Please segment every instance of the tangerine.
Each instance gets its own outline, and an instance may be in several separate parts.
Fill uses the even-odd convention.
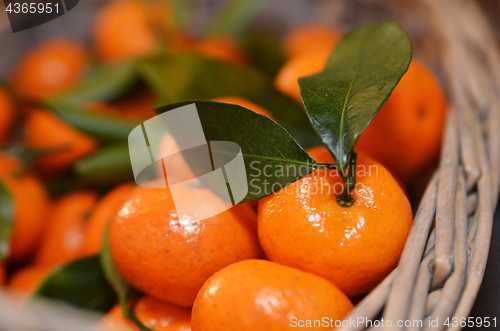
[[[88,57],[84,45],[72,40],[58,39],[48,41],[38,45],[30,50],[20,61],[14,71],[12,81],[12,89],[19,97],[36,100],[43,99],[57,93],[62,92],[74,86],[82,77],[88,65]]]
[[[334,46],[324,46],[311,52],[300,53],[287,60],[275,77],[275,85],[278,90],[284,94],[301,103],[302,101],[300,94],[300,89],[298,81],[299,78],[309,76],[321,72],[324,68],[331,52]]]
[[[38,244],[42,234],[45,220],[49,211],[50,199],[48,193],[40,180],[32,175],[26,173],[22,173],[22,166],[20,160],[11,156],[0,154],[0,179],[12,196],[14,201],[14,224],[10,242],[10,250],[8,258],[10,262],[18,263],[23,262],[31,256]]]
[[[270,260],[316,274],[329,280],[349,296],[361,295],[371,290],[396,267],[412,224],[412,211],[406,195],[393,177],[384,167],[360,154],[357,160],[356,176],[357,180],[356,188],[351,192],[355,203],[350,207],[341,207],[337,201],[337,196],[343,192],[344,184],[337,170],[319,169],[274,193],[260,200],[258,216],[260,241]],[[334,164],[334,160],[325,147],[310,149],[309,154],[318,162]]]
[[[320,50],[326,47],[332,49],[341,37],[341,33],[332,27],[316,24],[310,24],[308,25],[300,26],[290,31],[285,35],[283,43],[285,52],[289,57],[292,57],[301,54]]]
[[[57,173],[58,171],[65,170],[72,166],[78,160],[96,150],[97,146],[97,141],[93,138],[86,135],[80,132],[54,115],[47,111],[39,109],[32,109],[28,114],[24,126],[25,142],[27,146],[37,149],[45,150],[46,154],[37,159],[37,166],[46,173]]]
[[[198,294],[192,310],[192,331],[218,331],[223,330],[258,331],[273,331],[294,330],[297,326],[304,327],[310,326],[312,330],[321,329],[333,329],[336,321],[341,320],[352,310],[353,306],[347,297],[336,286],[324,279],[313,274],[264,260],[248,260],[235,263],[217,272],[207,280]],[[325,321],[329,322],[328,327],[322,323],[315,324],[314,320]]]
[[[446,96],[439,82],[430,69],[420,62],[413,60],[408,70],[394,90],[387,101],[360,137],[356,147],[360,151],[368,153],[399,177],[406,183],[427,170],[438,160],[447,106]]]
[[[245,64],[247,62],[244,56],[234,40],[228,37],[222,36],[217,36],[213,37],[210,37],[194,43],[192,47],[194,51],[199,53],[207,57],[219,60],[224,61],[241,64]]]
[[[10,279],[8,285],[9,289],[16,292],[25,298],[37,288],[41,283],[49,274],[54,268],[51,266],[40,264],[35,264],[23,268],[14,273]]]
[[[97,194],[90,191],[77,191],[66,195],[58,199],[53,205],[35,260],[38,264],[53,265],[60,264],[71,261],[79,257],[82,248],[84,231],[86,224],[97,201]]]
[[[139,321],[144,325],[157,331],[190,331],[191,319],[191,314],[190,309],[182,308],[166,303],[149,296],[144,296],[138,300],[134,308],[134,312]],[[141,331],[134,323],[123,316],[121,305],[116,305],[103,319],[100,324],[104,330],[113,331]]]
[[[100,253],[102,246],[103,239],[109,223],[119,207],[121,203],[132,188],[132,184],[127,183],[118,186],[109,192],[97,202],[87,223],[84,230],[82,247],[81,249],[82,255],[92,255]]]
[[[117,269],[130,284],[153,297],[185,307],[191,306],[197,293],[205,281],[216,271],[236,261],[260,257],[262,253],[257,237],[255,219],[255,214],[248,205],[239,205],[227,210],[229,206],[211,191],[202,187],[195,181],[176,184],[176,205],[182,204],[182,214],[178,213],[169,189],[154,189],[142,187],[135,187],[111,223],[109,235],[110,250]],[[165,184],[165,179],[160,179],[152,185]],[[207,215],[213,214],[222,210],[226,210],[214,216],[203,218]]]
[[[154,55],[159,49],[160,45],[155,34],[150,16],[150,10],[146,2],[134,0],[125,0],[121,1],[112,1],[103,6],[98,13],[95,19],[93,30],[93,37],[97,53],[100,58],[105,61],[112,61],[121,60],[139,57],[148,57]]]

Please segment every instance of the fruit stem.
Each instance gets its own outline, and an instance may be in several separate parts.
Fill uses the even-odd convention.
[[[341,173],[341,177],[344,182],[344,187],[343,191],[337,198],[337,202],[340,206],[345,207],[349,207],[353,205],[355,200],[351,196],[354,189],[356,185],[356,178],[357,156],[357,151],[353,150],[350,154],[350,157],[347,166],[346,173]],[[340,169],[339,172],[343,172]]]

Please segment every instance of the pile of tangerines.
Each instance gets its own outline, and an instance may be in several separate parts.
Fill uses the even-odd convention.
[[[387,102],[362,135],[356,147],[359,152],[358,166],[377,166],[376,173],[359,178],[363,189],[354,190],[355,204],[349,208],[340,206],[328,188],[341,181],[336,169],[319,169],[254,204],[244,203],[207,219],[196,218],[204,208],[216,208],[221,199],[201,185],[186,184],[180,193],[191,206],[189,214],[178,214],[168,189],[148,189],[127,181],[104,192],[86,188],[76,188],[57,197],[48,192],[46,182],[66,174],[73,164],[100,149],[98,140],[74,127],[43,107],[43,99],[75,87],[85,74],[91,59],[106,63],[151,56],[163,51],[166,45],[177,52],[197,52],[204,56],[245,66],[253,66],[236,40],[223,36],[200,39],[189,37],[176,27],[165,1],[124,0],[106,3],[94,19],[92,52],[78,41],[59,39],[42,42],[27,52],[14,69],[8,86],[0,90],[0,181],[14,199],[14,222],[7,258],[0,265],[0,285],[28,297],[51,271],[64,264],[82,257],[99,254],[106,234],[113,261],[122,278],[143,294],[134,304],[134,314],[145,327],[156,330],[293,330],[293,321],[342,320],[362,296],[371,290],[396,267],[412,223],[412,211],[406,193],[415,180],[424,179],[438,158],[446,105],[444,93],[432,71],[415,59]],[[297,27],[284,36],[281,47],[287,59],[273,80],[277,89],[302,105],[297,78],[320,72],[341,34],[329,26],[307,25]],[[109,104],[92,104],[88,111],[118,114],[124,118],[145,120],[155,115],[151,105],[156,99],[152,91],[140,91]],[[110,330],[140,330],[117,304],[102,320],[101,326]],[[237,104],[270,117],[270,113],[258,105],[236,96],[229,95],[217,101]],[[39,152],[30,163],[7,151],[14,142]],[[317,162],[334,164],[334,160],[325,147],[313,147],[307,151]],[[162,148],[175,152],[178,148],[172,137],[166,137]],[[182,173],[187,165],[180,163],[177,168]]]

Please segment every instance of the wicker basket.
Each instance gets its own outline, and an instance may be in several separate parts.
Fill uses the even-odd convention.
[[[500,85],[500,59],[495,39],[485,17],[475,2],[459,0],[424,0],[412,1],[390,0],[345,1],[336,10],[343,10],[339,23],[348,25],[390,19],[397,21],[410,35],[414,44],[415,56],[431,65],[442,79],[450,100],[439,166],[429,182],[419,206],[412,228],[398,267],[376,288],[359,303],[347,319],[355,320],[359,317],[372,320],[382,317],[386,321],[391,321],[392,325],[368,324],[368,328],[399,330],[458,330],[462,328],[460,321],[466,319],[476,298],[485,270],[491,236],[493,217],[499,191],[500,167],[500,109],[497,97]],[[342,331],[367,329],[366,323],[341,327]],[[452,322],[456,316],[457,325],[445,326],[444,321]],[[397,321],[408,322],[407,326],[398,326]],[[432,321],[439,321],[438,325],[428,325]],[[413,322],[422,320],[422,325]],[[357,15],[348,15],[355,11]]]
[[[347,319],[356,320],[360,317],[374,321],[381,318],[392,321],[392,326],[371,327],[394,330],[460,330],[460,324],[448,328],[442,323],[448,318],[468,316],[480,287],[487,260],[494,212],[499,191],[500,170],[500,104],[496,98],[500,89],[500,58],[494,37],[486,19],[475,2],[463,0],[347,0],[319,2],[315,12],[322,21],[330,21],[347,30],[361,23],[375,22],[391,19],[401,24],[413,40],[416,57],[430,65],[442,80],[450,100],[440,163],[428,184],[415,217],[414,223],[397,269],[359,303]],[[397,326],[396,321],[414,321],[423,320],[423,326]],[[365,323],[338,328],[343,331],[364,330]],[[262,20],[273,15],[273,9],[284,8],[275,4],[269,6],[271,10],[263,15]],[[427,324],[439,317],[439,326]],[[286,5],[291,6],[297,1],[287,1]],[[302,1],[302,6],[308,6],[308,1]]]

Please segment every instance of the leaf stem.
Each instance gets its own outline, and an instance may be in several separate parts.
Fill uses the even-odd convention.
[[[357,157],[357,151],[353,150],[350,154],[350,156],[347,167],[348,174],[344,173],[341,176],[344,182],[344,187],[343,191],[337,198],[337,202],[340,206],[345,207],[351,207],[354,203],[355,200],[352,197],[352,193],[356,185],[356,179]]]

